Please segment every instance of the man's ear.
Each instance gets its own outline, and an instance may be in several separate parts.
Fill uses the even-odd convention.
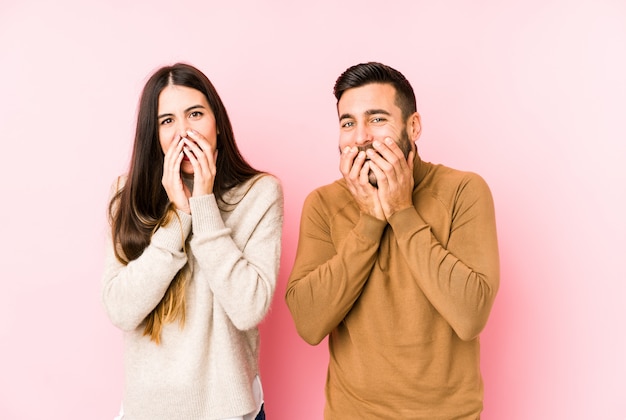
[[[410,140],[413,142],[417,141],[421,134],[421,121],[419,113],[415,111],[407,120],[406,128],[407,130],[407,134]]]

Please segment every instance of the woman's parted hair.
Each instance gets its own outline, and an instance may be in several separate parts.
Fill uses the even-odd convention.
[[[126,182],[112,198],[108,208],[112,227],[112,236],[116,257],[125,264],[139,257],[147,246],[154,231],[170,222],[176,214],[171,205],[162,184],[164,154],[160,145],[158,127],[158,102],[161,91],[168,85],[184,86],[195,89],[203,93],[215,117],[217,129],[217,150],[216,173],[213,191],[218,201],[222,201],[225,192],[262,172],[248,164],[241,154],[235,141],[231,123],[224,105],[212,83],[200,70],[188,64],[179,63],[159,68],[146,82],[140,98],[134,144]],[[178,319],[184,325],[185,311],[184,295],[189,266],[185,265],[174,278],[161,302],[146,319],[144,333],[159,344],[162,324]],[[182,240],[181,247],[185,250],[185,244]]]

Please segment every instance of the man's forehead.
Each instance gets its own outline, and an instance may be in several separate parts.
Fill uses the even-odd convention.
[[[396,101],[395,89],[391,84],[373,83],[362,86],[346,90],[341,97],[337,104],[338,111],[340,115],[345,113],[354,114],[369,114],[383,110],[389,113],[399,110]]]

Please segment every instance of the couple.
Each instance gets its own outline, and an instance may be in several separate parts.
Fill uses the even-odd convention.
[[[482,381],[480,373],[478,336],[487,320],[500,281],[493,201],[488,187],[480,176],[421,161],[415,143],[422,129],[412,86],[399,71],[372,61],[350,67],[337,79],[334,89],[340,126],[339,139],[341,180],[314,190],[304,202],[297,253],[285,297],[300,336],[312,345],[329,336],[330,357],[326,388],[325,419],[478,419],[482,408]],[[201,71],[185,63],[158,69],[146,83],[140,99],[133,152],[128,172],[115,181],[109,206],[110,232],[103,276],[103,304],[113,324],[125,332],[125,387],[120,420],[197,419],[246,420],[265,419],[264,400],[258,364],[259,339],[258,326],[270,307],[279,269],[283,215],[283,194],[279,179],[248,164],[238,149],[227,112],[212,83]]]

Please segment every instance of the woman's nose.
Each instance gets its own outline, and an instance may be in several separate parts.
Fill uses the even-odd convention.
[[[187,132],[189,128],[186,122],[181,122],[177,124],[177,132],[181,137],[185,137],[187,136]]]

